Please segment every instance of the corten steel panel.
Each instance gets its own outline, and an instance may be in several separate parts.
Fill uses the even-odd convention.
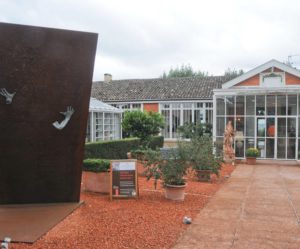
[[[11,104],[6,104],[4,97],[0,95],[0,204],[18,203],[78,202],[80,197],[81,170],[84,150],[84,145],[94,62],[97,40],[97,34],[91,33],[0,23],[0,89],[5,88],[9,93],[16,92]],[[67,111],[67,106],[72,106],[75,111],[66,127],[59,131],[51,124],[56,121],[61,122],[65,117],[59,113]]]

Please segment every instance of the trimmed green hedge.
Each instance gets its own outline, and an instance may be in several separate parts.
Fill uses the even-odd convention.
[[[150,137],[148,141],[141,142],[143,143],[141,144],[143,147],[147,147],[154,150],[159,149],[157,148],[162,148],[164,143],[164,137],[162,136],[154,136]]]
[[[92,158],[113,159],[127,159],[127,152],[136,149],[140,146],[140,139],[138,138],[128,138],[124,139],[107,141],[91,142],[93,143],[86,143],[85,148],[85,158]]]
[[[110,162],[109,160],[97,159],[85,159],[83,162],[83,171],[100,172],[107,172],[109,170],[110,166]]]

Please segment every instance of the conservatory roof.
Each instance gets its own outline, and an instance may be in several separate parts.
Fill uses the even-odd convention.
[[[117,113],[121,113],[124,112],[120,109],[114,107],[110,105],[100,101],[94,98],[90,98],[89,111],[98,112],[102,112]]]

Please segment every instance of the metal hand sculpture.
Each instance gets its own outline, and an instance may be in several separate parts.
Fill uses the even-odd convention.
[[[53,125],[56,129],[61,130],[66,126],[74,112],[74,109],[70,106],[68,106],[66,112],[59,112],[66,117],[65,118],[60,124],[58,121],[55,121],[53,124]]]
[[[16,93],[16,92],[10,94],[5,88],[2,88],[0,91],[0,95],[4,96],[6,99],[6,104],[11,104],[12,102],[12,100],[14,96]]]

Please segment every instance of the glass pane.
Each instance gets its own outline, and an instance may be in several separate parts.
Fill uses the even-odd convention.
[[[223,152],[223,137],[217,137],[215,142],[216,154],[217,155],[221,155]]]
[[[226,99],[226,115],[234,115],[234,100],[235,100],[234,96],[227,96]]]
[[[224,135],[225,127],[225,118],[223,117],[217,117],[216,120],[217,124],[216,125],[216,136],[222,136]]]
[[[255,126],[254,117],[246,117],[246,136],[250,137],[254,137]]]
[[[265,137],[266,124],[266,120],[263,118],[258,118],[257,121],[257,136],[260,137]]]
[[[287,136],[290,137],[295,138],[296,136],[296,118],[287,118]]]
[[[296,139],[288,138],[287,141],[287,158],[290,159],[295,159],[295,153],[296,143]]]
[[[193,122],[198,123],[204,123],[204,109],[199,109],[201,110],[195,110],[194,113],[194,117],[195,121]]]
[[[245,105],[244,100],[245,102],[244,98],[245,100],[244,96],[237,96],[236,99],[236,115],[244,115],[244,111]]]
[[[215,114],[220,115],[225,115],[225,103],[224,98],[226,97],[217,97],[216,102],[216,106],[217,104],[216,109],[217,113]]]
[[[247,138],[246,141],[246,149],[255,147],[255,142],[254,138]]]
[[[183,124],[188,123],[192,123],[192,110],[183,110]]]
[[[265,139],[257,139],[257,148],[260,152],[260,156],[258,157],[263,158],[267,157],[266,156],[265,145]]]
[[[278,118],[277,136],[280,137],[286,137],[286,118]]]
[[[236,132],[242,132],[242,135],[244,135],[244,117],[237,117],[236,120]]]
[[[246,96],[246,115],[254,115],[255,113],[255,96]]]
[[[172,136],[173,138],[177,138],[178,137],[177,130],[177,129],[180,125],[180,110],[173,110],[172,113]]]
[[[266,136],[269,137],[274,137],[275,135],[275,118],[267,118],[267,132]]]
[[[213,110],[206,110],[206,118],[205,123],[209,123],[212,124],[213,122]]]
[[[235,156],[238,157],[244,157],[244,140],[237,139],[235,142]]]
[[[184,109],[191,109],[192,107],[192,103],[184,103],[182,104]]]
[[[288,115],[297,115],[297,95],[288,95]]]
[[[277,96],[277,115],[286,115],[286,96],[284,95],[281,95]]]
[[[165,126],[163,130],[162,131],[162,135],[166,138],[170,138],[170,121],[169,123],[170,119],[169,120],[170,111],[168,110],[162,110],[161,113],[163,117],[165,122]]]
[[[274,139],[272,138],[273,139],[268,138],[267,140],[266,138],[266,158],[274,158]]]
[[[286,143],[286,139],[284,138],[278,138],[277,141],[277,158],[280,159],[285,159],[285,155]]]
[[[267,96],[267,115],[275,115],[275,105],[276,103],[275,104],[276,100],[275,102],[276,97],[274,96]]]
[[[300,140],[298,140],[298,156],[297,154],[298,158],[299,161],[300,158],[300,145],[299,147],[300,143]]]
[[[298,119],[298,137],[300,137],[300,116]],[[300,149],[300,145],[299,147],[300,143],[298,146]]]
[[[256,96],[256,115],[265,115],[265,96]]]

